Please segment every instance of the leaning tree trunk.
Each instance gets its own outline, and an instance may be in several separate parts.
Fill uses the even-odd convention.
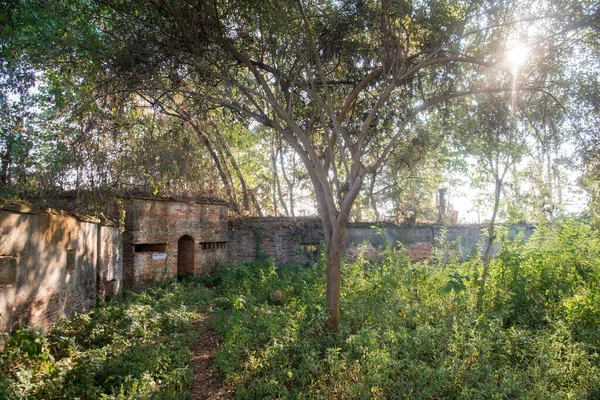
[[[236,173],[240,182],[242,194],[242,198],[244,210],[250,210],[250,206],[249,191],[244,177],[242,172],[233,155],[229,149],[226,143],[222,143],[222,147],[224,155],[226,155],[229,162]]]
[[[204,136],[201,136],[207,149],[209,152],[218,171],[224,186],[232,208],[236,214],[240,213],[239,207],[235,195],[232,182],[229,180],[228,176],[230,176],[226,170],[227,166],[222,164],[218,155],[211,144],[208,138]]]
[[[236,214],[240,214],[240,211],[235,194],[231,177],[231,175],[227,169],[227,164],[222,163],[217,152],[214,148],[211,142],[205,133],[195,124],[191,123],[192,127],[207,149],[215,165],[220,176],[229,200],[231,207]]]

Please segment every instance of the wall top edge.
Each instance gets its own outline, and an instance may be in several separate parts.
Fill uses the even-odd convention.
[[[37,206],[21,200],[0,199],[0,210],[14,213],[35,215],[44,214],[68,217],[72,217],[82,222],[86,222],[106,226],[116,226],[115,223],[107,219],[101,219],[93,216],[72,212]]]
[[[118,197],[124,200],[136,200],[151,201],[172,202],[176,203],[199,204],[220,205],[225,206],[229,206],[229,203],[219,199],[203,198],[192,198],[188,199],[186,198],[164,197],[153,197],[145,195],[125,195]]]
[[[315,215],[308,217],[229,217],[229,224],[232,226],[252,226],[257,227],[263,225],[267,226],[278,225],[290,225],[321,224],[321,219]],[[439,229],[445,226],[449,229],[456,228],[486,228],[489,224],[462,224],[446,225],[434,223],[408,223],[400,224],[389,222],[355,222],[348,224],[348,228],[362,229],[379,228],[430,228]],[[524,223],[504,224],[506,223],[497,223],[496,226],[506,226],[518,228],[536,227],[534,224]]]

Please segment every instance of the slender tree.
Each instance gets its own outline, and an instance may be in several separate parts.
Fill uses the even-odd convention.
[[[252,120],[275,132],[297,153],[310,179],[323,225],[326,246],[327,284],[326,302],[330,312],[329,329],[338,330],[340,303],[340,270],[344,237],[353,206],[362,188],[366,176],[375,176],[392,156],[399,157],[402,151],[413,152],[422,144],[422,130],[415,129],[430,110],[444,107],[447,102],[479,93],[503,93],[513,88],[506,80],[488,79],[490,69],[501,75],[511,74],[503,60],[508,44],[530,25],[538,29],[525,38],[549,57],[556,49],[552,45],[560,35],[570,38],[587,33],[598,26],[597,7],[567,1],[549,2],[545,11],[539,2],[389,1],[278,0],[271,2],[255,0],[220,1],[154,0],[72,2],[78,10],[72,26],[84,25],[80,35],[76,29],[69,30],[68,40],[53,47],[95,63],[87,77],[99,82],[109,82],[116,91],[155,100],[174,94],[185,96],[199,106],[191,111],[220,107],[236,113],[245,124]],[[520,90],[548,90],[553,82],[525,77]]]
[[[159,92],[179,91],[229,109],[272,129],[292,147],[301,159],[311,180],[325,234],[327,274],[326,302],[330,312],[329,329],[338,329],[340,298],[340,269],[345,232],[352,208],[366,176],[376,172],[398,148],[412,148],[400,144],[417,143],[418,131],[413,129],[423,112],[442,105],[447,101],[477,93],[500,93],[512,90],[502,81],[485,81],[490,69],[511,74],[503,63],[504,51],[515,30],[532,21],[544,20],[543,32],[535,37],[536,45],[543,46],[554,40],[555,33],[586,29],[597,22],[597,16],[587,14],[590,10],[533,15],[531,11],[511,3],[436,2],[288,1],[262,2],[258,1],[204,2],[139,0],[131,2],[110,1],[112,12],[105,29],[117,39],[113,69],[130,78],[128,85],[136,90]],[[535,90],[548,82],[532,82],[520,86],[522,90]]]

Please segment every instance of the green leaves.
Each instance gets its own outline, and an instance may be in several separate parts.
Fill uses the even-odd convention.
[[[450,274],[448,283],[442,288],[442,293],[448,294],[452,292],[457,294],[467,289],[465,282],[470,281],[470,277],[467,275],[464,276],[457,272],[454,272]]]
[[[482,315],[475,313],[478,281],[471,278],[478,263],[449,263],[443,269],[435,265],[411,264],[403,257],[387,256],[383,265],[361,261],[343,267],[342,321],[338,334],[323,333],[324,314],[320,310],[321,270],[278,268],[276,276],[270,274],[268,265],[234,266],[224,270],[222,292],[229,302],[241,296],[252,296],[243,309],[224,308],[219,313],[219,326],[225,338],[216,360],[231,383],[238,383],[236,395],[246,398],[315,397],[382,398],[424,397],[429,398],[550,398],[554,396],[584,396],[597,390],[600,368],[594,349],[598,346],[598,261],[598,239],[585,222],[570,220],[546,229],[542,226],[529,242],[505,240],[498,259],[493,261]],[[277,288],[284,292],[283,303],[271,303],[269,293]],[[579,275],[577,263],[594,264],[593,273]]]
[[[75,316],[69,320],[61,320],[46,337],[28,328],[21,329],[8,339],[0,358],[0,394],[12,398],[46,399],[51,398],[81,398],[98,399],[108,397],[126,399],[151,398],[180,398],[191,381],[190,348],[198,333],[192,327],[200,318],[199,311],[211,301],[212,293],[193,279],[183,283],[173,282],[160,287],[152,287],[141,293],[130,293],[123,301],[116,300],[92,310],[88,314]]]

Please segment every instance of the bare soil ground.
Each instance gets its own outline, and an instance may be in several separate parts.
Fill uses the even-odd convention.
[[[219,338],[219,334],[213,326],[214,315],[208,311],[205,317],[194,326],[197,333],[197,340],[192,349],[192,355],[191,360],[194,367],[194,374],[190,390],[192,400],[207,400],[228,399],[233,396],[233,387],[229,385],[224,385],[217,373],[213,362]]]

